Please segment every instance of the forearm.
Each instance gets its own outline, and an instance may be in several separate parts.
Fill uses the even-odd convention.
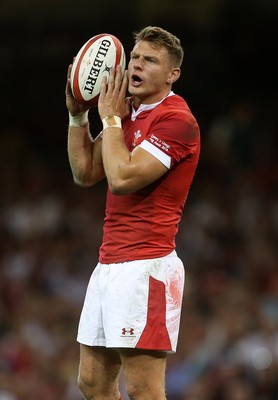
[[[84,186],[90,185],[90,178],[92,166],[93,142],[91,138],[90,139],[88,124],[81,127],[73,127],[69,126],[68,131],[68,156],[70,165],[74,180],[78,184]]]
[[[81,125],[79,122],[75,123],[70,115],[70,122],[68,130],[68,153],[69,161],[75,183],[81,186],[89,186],[93,185],[99,181],[104,177],[104,173],[101,150],[101,139],[93,140],[90,134],[89,126],[89,122],[83,120]]]
[[[127,194],[130,188],[130,178],[132,175],[132,171],[131,173],[132,166],[130,162],[131,156],[124,142],[123,135],[123,131],[119,128],[114,128],[107,128],[103,130],[102,156],[104,168],[110,190],[116,194]]]

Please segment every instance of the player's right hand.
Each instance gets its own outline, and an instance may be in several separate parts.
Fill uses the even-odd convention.
[[[83,113],[89,109],[90,107],[81,104],[77,102],[73,95],[70,82],[70,76],[72,67],[71,63],[68,68],[67,79],[65,91],[66,99],[66,105],[69,112],[73,115],[75,115]]]

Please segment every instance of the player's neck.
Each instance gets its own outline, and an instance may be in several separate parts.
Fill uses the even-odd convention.
[[[166,91],[165,91],[155,95],[143,98],[144,97],[138,96],[134,96],[133,105],[134,108],[137,109],[142,105],[149,105],[156,104],[160,102],[165,98],[171,93],[171,89]]]

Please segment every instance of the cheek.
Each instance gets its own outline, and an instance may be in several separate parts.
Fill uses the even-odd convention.
[[[148,80],[149,84],[154,87],[160,87],[165,85],[166,83],[166,79],[164,75],[157,73],[151,74]]]
[[[131,61],[130,61],[127,66],[127,73],[129,79],[131,75],[132,66]]]
[[[165,71],[164,69],[161,68],[150,70],[148,75],[150,79],[150,81],[156,82],[160,84],[165,84],[171,75],[170,73],[169,75],[169,71]]]

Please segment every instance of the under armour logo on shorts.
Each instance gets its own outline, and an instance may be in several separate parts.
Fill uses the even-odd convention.
[[[128,335],[130,336],[134,335],[134,328],[126,329],[127,328],[122,328],[122,335],[124,336]]]

